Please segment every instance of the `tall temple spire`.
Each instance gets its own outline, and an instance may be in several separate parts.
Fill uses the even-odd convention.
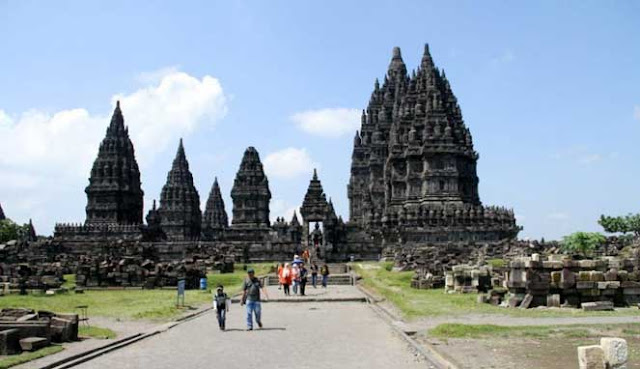
[[[392,54],[392,58],[388,68],[388,74],[390,78],[395,79],[406,76],[407,71],[406,66],[402,58],[401,51],[397,46],[393,48]]]
[[[200,201],[198,192],[193,183],[193,177],[190,171],[182,140],[181,138],[174,161],[173,159],[172,167],[167,176],[167,181],[162,189],[160,199],[160,205],[158,209],[161,227],[169,240],[193,240],[199,238],[201,229],[201,222],[202,214],[200,210]]]
[[[139,168],[135,156],[135,151],[124,125],[124,120],[119,102],[118,101],[105,137],[100,145],[97,157],[92,167],[89,183],[85,190],[87,195],[86,218],[86,224],[105,223],[130,224],[142,224],[143,198],[143,192],[141,188]]]
[[[4,213],[3,209],[1,205],[1,202],[0,205],[0,220],[5,220],[6,218],[5,214]]]
[[[228,227],[228,218],[218,181],[217,177],[216,177],[212,186],[206,205],[202,223],[202,227],[205,234],[211,232],[220,231]]]
[[[270,226],[269,213],[269,206],[271,195],[269,188],[268,180],[266,176],[257,150],[253,147],[248,147],[245,151],[238,171],[236,175],[231,193],[233,204],[233,209],[232,228],[262,228]]]
[[[300,223],[297,214],[298,213],[294,210],[291,222],[290,221],[291,226],[296,226],[294,227],[300,226]]]
[[[120,101],[118,100],[112,116],[111,122],[108,130],[108,134],[115,135],[123,134],[125,131],[124,122],[124,118],[120,106]]]
[[[36,233],[31,217],[29,220],[27,234],[27,239],[30,241],[37,241],[37,233]]]
[[[325,194],[315,168],[312,179],[311,179],[301,207],[300,212],[303,218],[304,222],[322,221],[326,213],[328,204],[327,203]]]

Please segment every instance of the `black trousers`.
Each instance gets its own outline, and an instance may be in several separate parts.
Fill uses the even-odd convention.
[[[307,282],[306,278],[304,279],[302,279],[300,285],[300,293],[303,297],[305,295],[305,291]]]
[[[290,295],[290,285],[288,284],[283,284],[284,291],[285,295]]]

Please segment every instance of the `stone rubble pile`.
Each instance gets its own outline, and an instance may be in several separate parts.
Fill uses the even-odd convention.
[[[18,354],[23,351],[33,351],[48,346],[51,342],[58,343],[74,341],[78,340],[79,319],[77,314],[58,314],[47,311],[35,311],[30,309],[18,308],[5,308],[0,311],[0,355],[9,355]]]
[[[459,265],[452,267],[452,271],[446,272],[445,283],[445,293],[469,293],[486,292],[491,289],[494,284],[492,282],[492,268],[487,266],[478,267],[474,267],[466,265]]]
[[[83,258],[77,269],[76,278],[76,285],[82,287],[138,287],[148,289],[167,287],[176,287],[179,279],[185,279],[186,289],[198,289],[201,278],[206,278],[206,264],[203,260],[188,258],[178,262],[157,263],[151,260],[138,257],[125,257],[123,258]]]
[[[18,290],[25,291],[26,289],[33,290],[44,290],[57,289],[61,287],[63,282],[64,269],[60,263],[52,263],[28,264],[24,263],[18,264],[3,264],[0,264],[0,283],[2,283],[2,293],[7,293],[11,290]]]
[[[530,257],[516,259],[509,262],[509,269],[505,275],[504,287],[509,290],[504,299],[504,306],[527,308],[540,306],[557,307],[581,307],[586,310],[609,310],[616,306],[636,306],[640,301],[640,275],[636,259],[621,259],[613,257],[605,257],[594,260],[574,260],[562,255],[552,255],[546,260],[542,261],[539,255],[535,254]]]

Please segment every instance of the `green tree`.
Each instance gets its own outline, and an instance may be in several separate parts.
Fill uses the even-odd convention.
[[[606,238],[602,234],[595,232],[576,232],[572,234],[564,237],[561,243],[563,251],[576,254],[581,254],[586,257],[590,255],[595,250],[597,246],[606,242]]]
[[[625,216],[616,216],[616,217],[601,215],[601,216],[598,222],[603,228],[605,232],[612,233],[628,233],[632,232],[636,236],[640,236],[640,214],[629,214]]]
[[[2,243],[19,238],[22,232],[22,227],[15,223],[9,219],[0,220],[0,243]]]

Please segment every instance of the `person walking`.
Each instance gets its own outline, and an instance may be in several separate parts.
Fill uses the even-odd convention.
[[[277,268],[278,284],[279,282],[278,289],[279,290],[282,288],[283,284],[282,280],[282,276],[284,269],[284,263],[280,263]]]
[[[268,294],[264,289],[262,283],[255,275],[254,269],[247,269],[248,277],[244,283],[243,294],[241,302],[242,305],[246,305],[247,329],[249,331],[253,330],[253,317],[255,314],[255,320],[259,328],[263,327],[261,316],[261,290],[268,299]]]
[[[300,282],[300,274],[299,263],[295,263],[297,264],[294,264],[291,271],[292,271],[291,275],[292,281],[292,288],[294,295],[298,294],[298,289]]]
[[[283,286],[285,296],[290,296],[290,287],[292,280],[292,275],[291,277],[292,272],[291,267],[289,263],[285,263],[282,273],[282,278],[281,282]]]
[[[308,270],[306,269],[305,264],[300,264],[300,294],[301,296],[305,296],[305,292],[307,281]]]
[[[219,329],[223,331],[226,329],[226,314],[228,313],[231,300],[228,296],[224,291],[222,285],[218,285],[216,293],[214,294],[213,305],[214,309],[216,312],[217,318],[219,325]]]
[[[316,262],[314,261],[310,267],[311,273],[311,280],[313,288],[316,288],[317,283],[318,271],[318,267]]]
[[[320,272],[322,276],[322,287],[325,288],[327,287],[328,278],[330,273],[329,270],[328,265],[325,263],[324,263],[320,270]]]

